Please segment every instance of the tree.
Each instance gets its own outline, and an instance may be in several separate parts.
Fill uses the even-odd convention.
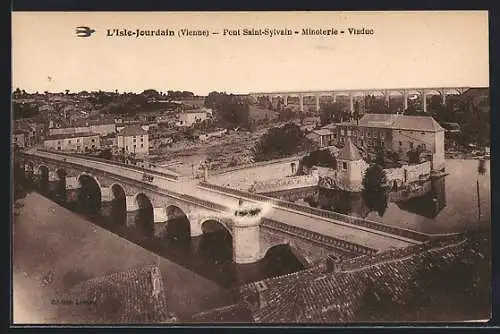
[[[348,119],[348,115],[346,112],[338,102],[333,103],[329,103],[321,106],[320,111],[320,121],[322,126],[334,122],[341,122]]]
[[[328,150],[315,150],[310,152],[307,156],[303,157],[300,162],[300,166],[303,167],[310,168],[314,166],[318,166],[330,168],[335,169],[337,168],[337,161],[334,155]]]
[[[281,127],[273,127],[265,134],[261,138],[254,148],[254,155],[255,161],[263,161],[290,156],[304,150],[308,142],[299,126],[292,123],[289,123]]]
[[[388,191],[387,182],[388,184],[387,176],[385,171],[379,164],[374,164],[367,168],[363,177],[362,183],[363,187],[363,196],[364,200],[370,210],[376,210],[381,217],[384,214],[388,204]]]

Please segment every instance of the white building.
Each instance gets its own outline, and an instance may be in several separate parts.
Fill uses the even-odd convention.
[[[188,127],[198,122],[202,122],[207,119],[208,111],[204,110],[196,110],[194,111],[186,111],[180,114],[179,115],[179,120],[176,124],[177,126]]]
[[[79,133],[77,134],[66,134],[54,135],[47,137],[44,141],[44,148],[49,149],[62,151],[84,152],[98,149],[101,147],[99,134],[89,133]]]
[[[148,155],[149,151],[149,136],[147,131],[143,129],[140,125],[131,125],[122,129],[117,135],[117,145],[119,150],[123,153],[135,154],[137,156],[143,156]]]

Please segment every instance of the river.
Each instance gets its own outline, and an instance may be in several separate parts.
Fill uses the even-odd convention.
[[[486,173],[478,176],[478,160],[459,160],[451,159],[446,161],[446,168],[447,176],[432,180],[432,191],[421,197],[409,200],[389,202],[384,212],[378,212],[374,210],[370,210],[365,202],[361,193],[348,193],[331,190],[317,189],[313,191],[320,204],[326,205],[330,210],[356,216],[390,225],[409,229],[421,232],[434,234],[462,232],[479,228],[489,228],[491,223],[491,194],[490,165],[489,161],[485,161]],[[478,205],[477,181],[479,181],[479,197],[480,209]],[[482,214],[479,219],[479,209]]]

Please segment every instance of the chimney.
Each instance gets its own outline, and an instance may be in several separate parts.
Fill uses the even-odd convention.
[[[333,255],[328,255],[326,261],[326,266],[327,272],[332,273],[334,273],[338,271],[339,269],[339,264],[340,260],[337,256]]]
[[[259,282],[255,282],[258,298],[258,305],[259,309],[261,309],[267,306],[267,300],[265,296],[264,297],[264,293],[267,289],[267,286],[265,282],[263,281],[257,281]]]

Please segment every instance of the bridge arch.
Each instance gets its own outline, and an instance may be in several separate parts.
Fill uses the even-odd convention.
[[[263,252],[262,265],[265,277],[270,277],[284,275],[299,271],[305,268],[304,262],[299,259],[298,253],[290,242],[286,242],[270,246]]]
[[[41,193],[48,193],[49,189],[49,175],[50,171],[47,165],[41,164],[36,168],[38,179],[38,186]]]
[[[204,220],[201,224],[201,229],[203,233],[201,238],[201,251],[200,253],[202,257],[210,262],[217,264],[224,263],[228,263],[233,261],[233,236],[231,230],[227,225],[227,224],[220,219],[214,218],[210,218]]]
[[[192,223],[189,219],[187,213],[183,209],[176,205],[169,205],[166,209],[167,221],[163,230],[163,237],[176,242],[187,243],[191,238]]]
[[[58,178],[56,190],[55,194],[57,199],[64,202],[66,199],[66,181],[67,173],[65,169],[63,168],[57,168],[55,174],[57,178]]]
[[[126,197],[126,193],[124,187],[118,183],[114,183],[110,186],[111,204],[111,220],[118,225],[122,226],[126,224],[127,212]]]
[[[139,192],[134,196],[137,206],[138,210],[137,215],[135,218],[135,224],[136,228],[138,228],[142,235],[148,238],[152,238],[154,235],[154,217],[153,204],[151,199],[143,192]]]
[[[91,214],[96,214],[100,211],[101,207],[102,197],[102,189],[100,185],[98,180],[93,176],[87,173],[83,173],[78,176],[77,180],[80,185],[80,189],[78,195],[78,201],[80,205],[82,210],[86,213]]]

